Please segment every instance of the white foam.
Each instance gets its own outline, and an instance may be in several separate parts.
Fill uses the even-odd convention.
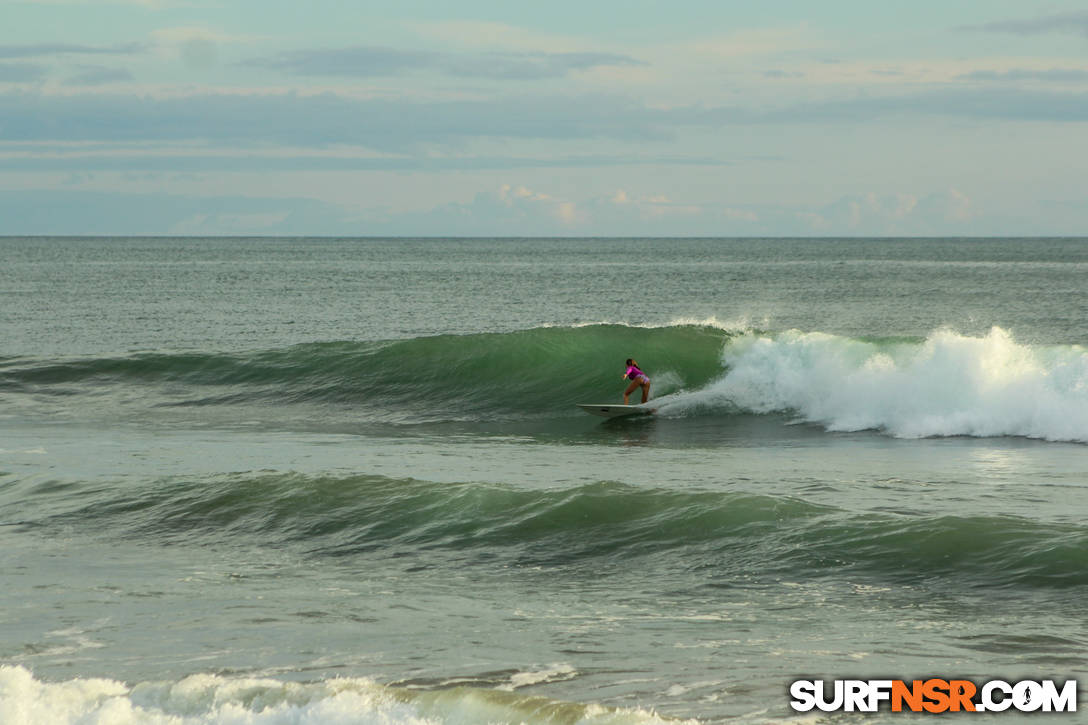
[[[995,327],[985,336],[971,338],[943,328],[931,334],[922,344],[879,344],[822,333],[786,332],[773,336],[749,333],[727,342],[722,355],[727,374],[702,390],[677,396],[658,412],[679,415],[705,408],[731,407],[758,413],[789,412],[834,431],[880,430],[904,438],[939,436],[1022,436],[1057,441],[1088,442],[1088,350],[1080,346],[1031,346],[1017,343],[1007,331]]]
[[[518,672],[511,676],[510,682],[499,687],[499,690],[512,691],[518,688],[539,684],[572,679],[577,675],[577,671],[568,664],[557,664],[541,670]]]
[[[673,318],[666,326],[671,327],[683,326],[712,328],[731,333],[742,333],[751,331],[754,327],[753,323],[747,318],[741,318],[730,321],[719,320],[716,316],[704,317],[706,318],[686,317]],[[761,324],[764,329],[770,325],[769,320],[764,319]]]
[[[733,321],[723,321],[714,316],[709,317],[677,317],[665,322],[646,322],[636,323],[625,320],[604,320],[586,321],[574,323],[543,323],[539,327],[544,329],[561,328],[581,328],[601,326],[612,326],[627,327],[637,329],[664,329],[680,327],[700,327],[717,329],[731,333],[742,333],[752,330],[753,326],[747,318]],[[764,326],[769,325],[768,321],[764,319]]]
[[[110,679],[80,678],[53,683],[39,681],[24,667],[0,666],[0,722],[24,725],[75,725],[85,723],[106,725],[474,725],[478,723],[572,723],[590,725],[663,724],[670,721],[644,710],[625,710],[550,701],[482,688],[456,688],[432,691],[413,691],[383,686],[368,679],[340,678],[311,683],[283,682],[267,678],[230,678],[211,675],[193,675],[177,682],[142,683],[132,686]],[[547,673],[526,673],[551,679],[571,673],[549,669]]]
[[[655,371],[652,381],[651,390],[651,397],[656,399],[658,397],[671,394],[683,387],[684,382],[680,374],[672,370],[665,370],[661,371]]]
[[[315,685],[305,685],[261,679],[229,679],[208,675],[196,675],[175,683],[151,683],[130,687],[123,683],[107,679],[75,679],[58,683],[41,683],[22,667],[0,667],[0,722],[28,725],[72,725],[91,722],[106,725],[202,725],[206,724],[301,725],[308,723],[386,725],[396,723],[423,725],[443,721],[419,716],[411,707],[383,694],[380,687],[367,680],[335,680]]]

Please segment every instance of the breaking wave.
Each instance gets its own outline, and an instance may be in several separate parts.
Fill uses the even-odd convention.
[[[391,341],[310,343],[282,349],[239,354],[163,353],[70,360],[0,359],[0,393],[22,411],[53,403],[70,411],[85,400],[96,414],[110,409],[215,408],[220,420],[251,415],[254,406],[275,407],[303,406],[358,421],[394,424],[445,421],[495,421],[579,416],[573,404],[617,400],[624,383],[619,378],[626,357],[636,357],[653,380],[658,413],[665,418],[781,413],[836,431],[876,430],[901,438],[941,436],[1021,436],[1055,441],[1088,442],[1088,349],[1077,345],[1029,345],[999,327],[977,337],[941,329],[924,338],[852,338],[819,332],[741,332],[711,320],[688,320],[657,328],[601,323],[510,332],[433,336]]]
[[[791,331],[775,335],[752,333],[728,339],[722,354],[723,376],[701,389],[676,395],[660,406],[663,413],[681,415],[710,411],[740,410],[757,413],[784,412],[834,431],[878,430],[902,438],[942,436],[1021,436],[1056,441],[1088,442],[1088,349],[1075,345],[1034,346],[1019,343],[1004,329],[994,328],[985,336],[969,337],[947,329],[934,332],[924,340],[862,340],[821,333]]]
[[[143,682],[132,685],[106,678],[79,678],[55,683],[40,681],[23,667],[0,666],[0,722],[27,725],[75,725],[79,723],[109,723],[113,725],[208,725],[226,723],[246,723],[250,725],[435,725],[479,723],[531,723],[543,725],[662,725],[681,721],[667,719],[645,710],[608,708],[600,705],[571,703],[494,688],[455,687],[425,690],[384,686],[366,678],[339,678],[307,683],[283,682],[270,678],[193,675],[176,682]]]

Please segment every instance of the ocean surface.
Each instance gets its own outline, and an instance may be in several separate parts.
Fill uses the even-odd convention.
[[[1079,679],[1088,673],[1088,239],[508,239],[0,238],[0,724],[200,724],[820,722],[789,709],[788,683],[799,678]],[[583,414],[574,404],[620,402],[628,356],[651,376],[654,415],[609,421]],[[870,722],[874,717],[839,714],[827,722]],[[914,721],[886,712],[875,720]]]

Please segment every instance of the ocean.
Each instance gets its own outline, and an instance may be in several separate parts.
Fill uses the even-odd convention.
[[[512,239],[0,238],[0,722],[22,725],[103,724],[741,723],[914,721],[904,713],[798,713],[791,708],[790,682],[800,679],[1080,680],[1088,677],[1088,239]],[[612,421],[585,415],[576,403],[620,403],[629,356],[651,376],[654,414]],[[990,718],[1009,723],[1032,718],[1008,711]]]

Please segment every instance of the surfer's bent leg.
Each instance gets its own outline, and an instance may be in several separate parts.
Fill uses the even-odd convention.
[[[624,392],[623,397],[623,404],[626,405],[628,404],[628,396],[641,384],[636,380],[631,382],[631,383]],[[644,391],[644,395],[646,394]]]

